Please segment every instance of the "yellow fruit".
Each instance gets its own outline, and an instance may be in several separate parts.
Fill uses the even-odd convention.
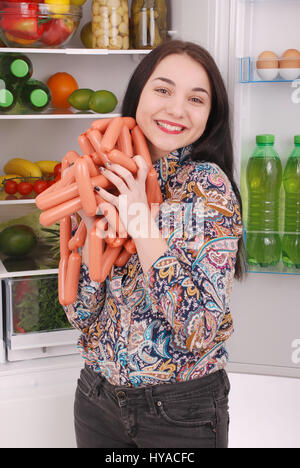
[[[41,170],[38,165],[28,160],[20,158],[13,158],[12,160],[8,161],[8,162],[4,167],[4,172],[7,174],[17,174],[24,177],[42,177],[42,173]]]
[[[0,188],[4,185],[5,181],[11,179],[11,180],[15,180],[17,183],[20,182],[20,175],[14,174],[8,174],[0,176]]]
[[[49,5],[49,10],[51,13],[60,14],[64,14],[69,12],[70,8],[70,0],[45,0],[44,3]],[[58,16],[57,16],[58,18],[60,17]]]
[[[59,164],[59,161],[47,160],[43,160],[36,162],[36,163],[44,175],[45,174],[52,174],[56,165]]]
[[[77,6],[81,6],[85,4],[86,0],[70,0],[70,4],[73,5]]]

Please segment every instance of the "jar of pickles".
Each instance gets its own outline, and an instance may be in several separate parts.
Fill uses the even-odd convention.
[[[129,49],[129,25],[128,0],[93,0],[92,7],[92,28],[93,48],[110,49]]]
[[[131,44],[134,49],[151,49],[156,47],[166,40],[167,28],[167,11],[166,0],[132,0],[131,17]]]

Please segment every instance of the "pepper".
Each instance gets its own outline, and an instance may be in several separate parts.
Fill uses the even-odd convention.
[[[16,8],[13,4],[7,8],[3,10],[3,14],[0,21],[0,26],[5,32],[10,34],[16,37],[28,40],[35,40],[42,36],[44,27],[43,23],[46,21],[38,17],[38,4],[31,4],[23,3],[21,8]]]

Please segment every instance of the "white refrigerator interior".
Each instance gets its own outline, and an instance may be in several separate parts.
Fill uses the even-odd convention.
[[[297,82],[254,82],[255,74],[247,74],[246,64],[253,65],[258,54],[264,50],[272,50],[280,55],[288,48],[300,48],[299,30],[300,0],[169,0],[169,26],[172,37],[195,41],[208,49],[216,59],[228,88],[233,118],[236,171],[245,204],[247,200],[245,185],[245,170],[248,159],[254,149],[256,133],[275,133],[276,147],[284,164],[291,149],[293,136],[300,133],[299,120],[299,106],[292,101],[292,96],[297,90]],[[230,363],[229,368],[232,390],[230,400],[231,420],[230,447],[300,447],[295,414],[299,414],[300,340],[299,274],[261,272],[250,272],[244,282],[234,284],[231,307],[235,325],[235,334],[229,343]],[[76,336],[48,333],[43,343],[43,336],[17,339],[8,335],[7,326],[10,318],[7,312],[7,280],[22,277],[22,273],[9,273],[0,265],[2,317],[0,324],[0,447],[76,447],[73,423],[73,400],[78,376],[83,363],[76,348]],[[107,89],[115,93],[121,103],[129,77],[144,53],[109,53],[82,48],[79,36],[81,27],[91,18],[91,0],[87,0],[83,8],[83,18],[75,38],[65,51],[58,49],[55,53],[45,50],[31,51],[27,53],[33,62],[35,78],[45,81],[55,72],[65,71],[75,76],[80,88]],[[0,172],[11,157],[21,157],[37,161],[41,159],[60,160],[69,149],[79,150],[76,138],[89,127],[93,119],[101,117],[89,114],[65,115],[54,114],[39,116],[0,116],[1,157]],[[15,218],[35,208],[32,203],[16,203],[0,202],[0,222]],[[41,272],[30,271],[25,273],[33,277]],[[241,84],[241,76],[250,78]],[[43,274],[57,274],[51,270]],[[114,114],[120,111],[119,105]]]

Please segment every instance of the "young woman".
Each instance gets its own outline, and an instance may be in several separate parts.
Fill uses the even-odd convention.
[[[82,331],[79,345],[86,363],[79,380],[75,400],[75,427],[78,447],[135,448],[145,447],[210,448],[225,448],[228,444],[228,403],[229,383],[225,368],[228,359],[225,343],[233,331],[229,303],[234,276],[242,278],[242,228],[240,195],[233,178],[233,155],[229,123],[229,108],[227,95],[221,75],[213,59],[207,51],[195,44],[170,40],[152,51],[139,65],[131,78],[123,103],[122,115],[134,117],[147,139],[154,167],[157,173],[164,200],[156,219],[148,206],[144,187],[148,169],[141,156],[134,157],[139,169],[136,179],[128,170],[114,164],[104,169],[104,174],[127,200],[128,212],[119,211],[122,222],[126,216],[128,233],[135,241],[137,251],[123,268],[116,266],[103,284],[95,283],[89,279],[87,242],[83,249],[83,262],[77,300],[66,311],[71,324]],[[143,235],[139,234],[133,213],[136,202],[143,211]],[[101,188],[100,196],[118,208],[120,199]],[[87,228],[91,228],[94,220],[84,216]]]

